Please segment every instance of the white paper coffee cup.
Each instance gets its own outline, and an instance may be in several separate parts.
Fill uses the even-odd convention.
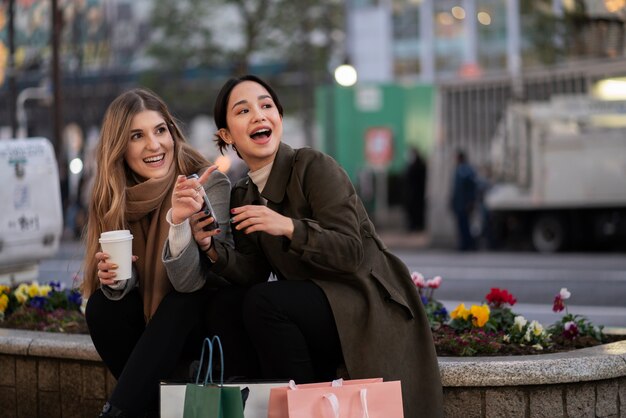
[[[133,237],[129,230],[115,230],[102,233],[99,240],[103,252],[107,253],[110,257],[107,261],[118,265],[118,268],[115,270],[116,274],[115,280],[126,280],[131,278],[132,272],[132,243]]]

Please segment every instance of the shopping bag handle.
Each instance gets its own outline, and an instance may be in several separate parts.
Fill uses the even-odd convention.
[[[204,380],[203,385],[214,384],[212,375],[213,371],[213,347],[216,342],[219,348],[220,354],[220,362],[221,368],[220,381],[219,385],[223,387],[224,381],[224,362],[223,349],[219,337],[216,335],[211,338],[206,337],[203,341],[202,350],[195,383],[200,385],[200,377],[202,368],[204,361],[205,351],[208,346],[209,350],[209,355],[206,374]]]
[[[224,359],[223,350],[220,338],[216,335],[211,338],[211,343],[212,347],[216,342],[219,348],[220,356],[220,378],[219,385],[223,387],[224,381]],[[210,379],[210,383],[213,384],[212,367],[212,361],[210,364],[210,373],[208,373],[208,378]],[[205,377],[204,385],[207,385],[207,375]],[[212,351],[211,354],[212,357]]]
[[[324,399],[325,399],[329,402],[334,414],[334,418],[339,418],[339,401],[337,397],[334,393],[328,393],[323,395]],[[360,395],[360,399],[363,413],[362,418],[369,418],[369,414],[367,404],[367,390],[368,389],[364,388],[359,391]]]
[[[204,362],[205,350],[208,346],[209,350],[209,359],[207,367],[207,376],[212,372],[211,367],[212,369],[212,357],[213,347],[210,338],[206,338],[203,340],[202,347],[201,356],[196,375],[196,379],[195,383],[200,385],[200,377],[202,369]]]

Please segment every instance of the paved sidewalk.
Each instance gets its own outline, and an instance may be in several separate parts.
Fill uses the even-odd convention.
[[[377,230],[378,235],[387,246],[392,249],[424,249],[429,248],[430,240],[427,232],[406,232],[395,230]]]

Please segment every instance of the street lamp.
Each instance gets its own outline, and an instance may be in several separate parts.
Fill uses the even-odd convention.
[[[334,72],[335,80],[338,84],[344,87],[349,87],[354,85],[357,81],[357,72],[355,68],[351,65],[347,64],[344,64],[337,67]]]

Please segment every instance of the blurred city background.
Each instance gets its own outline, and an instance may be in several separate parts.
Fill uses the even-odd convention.
[[[286,110],[284,141],[294,146],[311,146],[329,153],[346,169],[380,231],[415,234],[415,242],[435,248],[456,247],[455,219],[450,208],[456,152],[462,150],[476,173],[476,203],[469,222],[476,249],[617,251],[624,249],[626,194],[626,83],[625,0],[250,0],[41,0],[3,0],[0,7],[0,139],[44,137],[51,141],[59,167],[65,237],[79,237],[84,223],[91,176],[94,171],[93,151],[105,107],[122,91],[137,86],[149,87],[163,97],[184,126],[190,141],[234,179],[246,172],[236,155],[219,156],[211,140],[214,129],[211,112],[217,89],[230,75],[251,72],[268,79],[278,90]]]
[[[440,297],[448,302],[480,298],[492,286],[505,286],[539,310],[549,307],[553,292],[564,286],[572,287],[584,312],[608,325],[625,325],[626,231],[626,0],[14,0],[2,0],[0,7],[0,214],[0,277],[13,281],[30,275],[15,275],[15,266],[29,266],[31,279],[72,281],[83,256],[80,241],[95,163],[93,153],[105,108],[122,91],[138,86],[148,87],[164,98],[183,126],[188,139],[235,181],[247,171],[235,154],[219,155],[213,144],[212,106],[219,86],[231,75],[254,73],[268,80],[277,90],[285,108],[284,141],[296,147],[311,146],[330,154],[345,168],[384,239],[410,267],[430,276],[440,274],[451,281]],[[458,152],[463,152],[473,174],[467,223],[471,241],[465,249],[482,251],[459,255],[457,224],[453,210]],[[15,138],[48,138],[51,148],[32,140],[25,145]]]

